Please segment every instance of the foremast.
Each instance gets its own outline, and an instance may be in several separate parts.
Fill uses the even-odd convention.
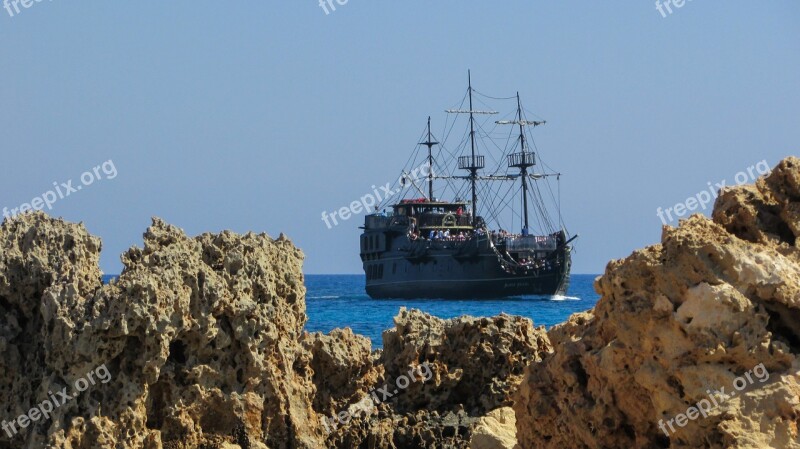
[[[420,145],[424,145],[428,147],[428,183],[429,191],[428,200],[432,202],[434,201],[433,186],[433,181],[434,177],[433,172],[433,166],[432,147],[440,144],[433,140],[431,129],[431,118],[429,115],[427,123],[427,142],[421,142]]]

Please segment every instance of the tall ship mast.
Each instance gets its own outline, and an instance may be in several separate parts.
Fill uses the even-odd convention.
[[[577,236],[570,236],[563,223],[560,208],[560,173],[553,172],[543,163],[537,164],[537,150],[530,134],[532,129],[545,124],[545,120],[528,120],[518,92],[514,97],[500,98],[485,96],[474,89],[468,72],[468,89],[459,107],[446,110],[445,138],[441,143],[434,137],[429,116],[424,133],[400,179],[398,191],[405,192],[406,196],[385,198],[375,212],[366,216],[360,240],[360,254],[366,276],[366,291],[372,298],[493,298],[534,295],[563,295],[568,291],[571,263],[572,243]],[[515,107],[508,119],[492,120],[499,113],[490,108],[475,109],[476,97],[506,102],[513,101]],[[466,132],[462,139],[450,138],[458,123],[458,117],[467,117]],[[481,145],[488,149],[491,167],[486,167],[487,158],[480,153]],[[426,169],[425,177],[419,176],[420,161]],[[550,183],[554,178],[557,183],[557,199]],[[420,187],[417,181],[427,181],[427,192]],[[453,199],[448,201],[435,197],[437,190],[443,199],[449,194]],[[551,214],[551,209],[557,211],[557,221]],[[427,153],[419,154],[422,147],[426,148]],[[454,147],[448,143],[457,140]],[[506,135],[504,129],[513,130]]]

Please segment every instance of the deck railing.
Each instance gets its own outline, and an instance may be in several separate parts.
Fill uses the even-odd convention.
[[[556,236],[551,235],[549,236],[522,236],[506,237],[505,241],[506,251],[551,251],[557,249],[557,240]]]

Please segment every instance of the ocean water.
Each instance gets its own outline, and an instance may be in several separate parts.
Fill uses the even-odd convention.
[[[364,275],[306,275],[308,323],[305,328],[311,332],[319,331],[327,333],[336,328],[350,327],[355,333],[370,337],[374,349],[382,348],[382,331],[393,327],[393,319],[401,307],[414,308],[444,319],[468,315],[476,317],[489,317],[504,313],[532,318],[535,326],[543,325],[548,328],[566,320],[571,314],[591,309],[599,298],[593,288],[593,282],[597,275],[572,275],[570,289],[567,295],[559,297],[537,296],[490,300],[371,300],[364,291],[365,279]],[[116,276],[104,276],[103,281],[107,282]]]
[[[306,328],[309,332],[320,331],[326,333],[337,327],[350,327],[355,333],[367,336],[372,340],[373,348],[382,348],[382,331],[394,327],[393,320],[401,307],[414,308],[438,317],[447,319],[467,315],[478,317],[489,317],[504,313],[532,318],[535,326],[543,325],[548,328],[566,320],[571,314],[591,309],[599,298],[592,286],[597,275],[572,275],[570,289],[567,295],[562,297],[535,296],[493,300],[373,300],[367,296],[364,289],[365,279],[364,275],[306,275],[307,294],[306,299],[309,319]]]

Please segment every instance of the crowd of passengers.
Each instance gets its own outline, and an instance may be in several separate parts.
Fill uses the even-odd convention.
[[[530,268],[538,269],[542,269],[549,270],[556,266],[560,266],[560,261],[553,261],[549,259],[542,259],[538,258],[532,259],[527,259],[523,258],[518,261],[520,264]]]
[[[414,229],[410,234],[411,240],[416,240],[418,239],[434,241],[465,241],[469,239],[472,234],[470,231],[465,232],[461,231],[456,234],[455,232],[451,233],[449,229],[441,230],[431,230],[426,237],[422,232],[422,236],[418,229]],[[474,233],[479,235],[483,232],[479,230]]]
[[[462,231],[457,234],[451,233],[449,229],[441,230],[431,230],[427,237],[421,236],[418,229],[414,229],[410,236],[412,240],[420,239],[434,241],[466,241],[472,233]],[[521,265],[529,268],[550,270],[555,267],[560,265],[560,262],[551,260],[547,258],[532,258],[530,259],[522,258],[517,261]],[[500,231],[491,231],[492,239],[512,237],[519,237],[519,235],[509,233],[501,229]],[[475,231],[475,235],[482,235],[486,233],[480,229]]]
[[[415,226],[410,235],[412,240],[420,239],[434,241],[465,241],[471,238],[472,232],[468,231],[460,231],[456,234],[455,232],[451,233],[449,229],[430,230],[426,235]],[[494,242],[502,241],[507,238],[515,239],[523,237],[527,235],[526,233],[518,234],[508,232],[502,229],[490,231],[489,235]],[[479,236],[485,234],[485,231],[478,229],[474,233]]]

